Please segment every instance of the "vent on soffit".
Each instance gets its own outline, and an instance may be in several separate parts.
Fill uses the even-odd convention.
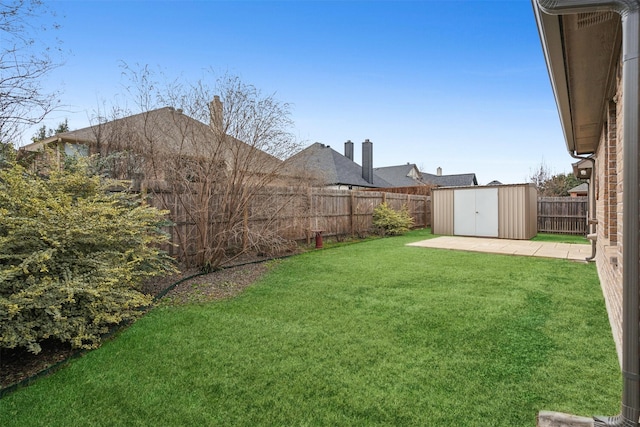
[[[578,29],[582,29],[596,25],[601,24],[615,18],[616,14],[615,12],[591,12],[587,13],[582,13],[578,14],[577,19],[577,25]]]

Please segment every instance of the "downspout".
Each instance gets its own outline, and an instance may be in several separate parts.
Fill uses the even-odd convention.
[[[588,208],[587,223],[588,235],[597,232],[597,228],[595,196],[593,174],[595,170],[595,166],[596,160],[592,157],[582,157],[569,150],[569,155],[575,159],[591,161],[592,167],[592,176],[589,180],[588,189]],[[595,259],[596,255],[596,239],[589,239],[591,243],[591,249],[592,251],[590,256],[585,258],[585,261],[589,262]]]
[[[621,414],[611,417],[594,417],[594,426],[637,426],[640,414],[640,361],[638,350],[640,312],[638,291],[639,287],[638,279],[640,252],[639,199],[638,146],[640,140],[639,109],[640,70],[639,65],[640,43],[640,5],[638,0],[537,0],[539,7],[548,14],[561,14],[602,11],[615,11],[621,15],[622,31],[623,127],[623,213],[623,361],[622,365],[623,389]]]

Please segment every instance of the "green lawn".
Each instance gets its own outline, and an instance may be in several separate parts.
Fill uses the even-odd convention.
[[[565,243],[588,244],[591,242],[581,235],[550,234],[552,233],[539,233],[531,240],[536,241],[546,242]]]
[[[586,415],[619,413],[621,379],[618,364],[594,265],[555,260],[408,247],[404,243],[433,237],[425,230],[403,236],[315,251],[282,261],[260,282],[235,299],[209,304],[156,308],[113,341],[75,361],[57,373],[0,400],[0,426],[256,426],[534,426],[536,413],[543,409]]]

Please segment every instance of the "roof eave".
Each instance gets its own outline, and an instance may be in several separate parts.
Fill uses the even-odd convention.
[[[600,11],[559,15],[551,15],[542,11],[537,0],[532,0],[535,18],[567,148],[570,153],[581,154],[591,154],[597,150],[605,120],[607,105],[615,92],[616,73],[621,42],[621,26],[620,15],[612,11]]]
[[[88,144],[95,142],[94,140],[90,140],[86,139],[73,137],[73,132],[69,132],[69,135],[63,134],[55,135],[39,141],[20,147],[21,150],[33,152],[41,151],[46,147],[48,147],[55,143]]]
[[[572,123],[571,106],[567,81],[567,72],[565,64],[562,42],[560,16],[555,16],[546,14],[540,10],[536,0],[532,0],[533,8],[545,60],[564,136],[567,149],[571,152],[575,152],[576,146],[573,132]]]

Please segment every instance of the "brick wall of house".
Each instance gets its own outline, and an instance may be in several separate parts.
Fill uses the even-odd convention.
[[[622,195],[623,173],[622,150],[624,142],[622,135],[622,106],[623,98],[620,72],[618,72],[616,94],[603,113],[606,118],[605,126],[602,130],[600,143],[596,155],[596,166],[594,173],[596,202],[597,234],[597,248],[596,263],[619,360],[622,361],[622,213]]]
[[[618,139],[617,128],[618,116],[617,103],[612,100],[609,102],[607,126],[607,185],[607,213],[608,223],[605,232],[608,235],[611,245],[616,245],[618,241],[617,230],[618,190],[618,180],[617,167],[618,163],[617,156]]]

